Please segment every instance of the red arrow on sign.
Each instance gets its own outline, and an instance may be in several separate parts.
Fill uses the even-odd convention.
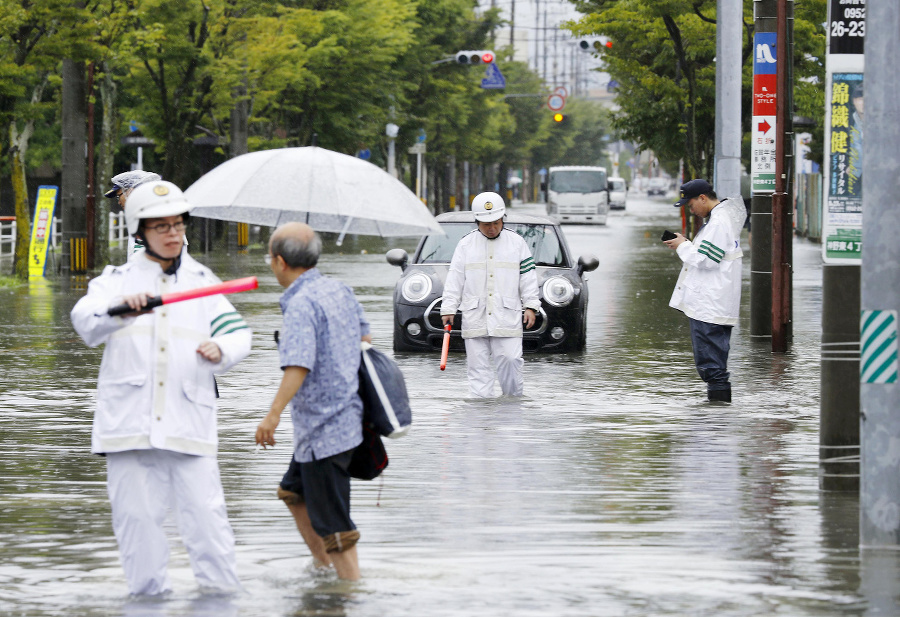
[[[768,123],[765,119],[760,122],[758,126],[758,130],[764,134],[768,132],[772,127]]]

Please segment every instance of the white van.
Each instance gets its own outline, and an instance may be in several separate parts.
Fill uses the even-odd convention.
[[[626,182],[623,178],[617,177],[611,177],[608,179],[609,189],[609,205],[610,209],[619,209],[623,210],[626,208],[627,190]]]
[[[561,223],[580,223],[605,225],[609,208],[609,195],[606,169],[602,167],[588,166],[562,166],[549,168],[547,186],[547,216],[556,217]]]

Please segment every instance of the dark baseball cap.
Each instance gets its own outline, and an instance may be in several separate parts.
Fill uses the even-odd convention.
[[[680,199],[675,203],[675,207],[680,207],[684,205],[690,200],[713,191],[712,186],[704,179],[694,179],[682,184],[680,188]]]

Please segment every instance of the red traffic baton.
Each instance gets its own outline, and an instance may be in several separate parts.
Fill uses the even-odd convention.
[[[149,310],[163,305],[195,299],[212,295],[242,292],[258,288],[258,279],[254,276],[225,282],[218,284],[180,292],[175,292],[149,298],[146,305],[140,310]],[[136,312],[127,304],[122,304],[108,309],[107,313],[112,316]]]
[[[445,333],[443,339],[441,358],[440,365],[440,370],[445,370],[449,351],[450,339],[450,334],[452,327],[451,323],[445,324]]]

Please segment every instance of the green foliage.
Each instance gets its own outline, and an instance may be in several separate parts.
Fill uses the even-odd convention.
[[[576,35],[604,35],[611,39],[613,47],[601,49],[609,73],[619,84],[617,100],[620,109],[613,119],[614,125],[622,138],[632,141],[642,149],[653,149],[662,160],[684,160],[687,175],[709,177],[712,173],[714,150],[716,0],[575,0],[576,8],[586,15],[569,26]],[[821,160],[821,124],[823,120],[824,42],[825,0],[795,3],[793,72],[795,112],[816,119],[815,142]],[[742,125],[746,133],[750,132],[752,77],[753,3],[745,0],[743,42],[744,51]]]
[[[611,128],[610,112],[599,103],[571,98],[563,111],[567,121],[558,124],[552,120],[552,115],[546,108],[542,109],[542,124],[549,135],[547,139],[535,147],[533,160],[536,166],[546,167],[554,165],[605,165],[608,161],[607,150]]]
[[[0,275],[0,289],[17,287],[25,284],[21,279],[17,277],[7,276]]]
[[[617,102],[620,108],[612,121],[622,138],[632,141],[641,149],[652,149],[662,158],[683,158],[690,175],[710,175],[714,152],[715,64],[715,25],[706,20],[715,18],[716,1],[670,0],[662,1],[640,0],[607,1],[579,3],[579,10],[595,10],[570,26],[577,35],[597,34],[609,37],[613,42],[613,46],[600,48],[611,78],[618,82]]]
[[[810,132],[812,136],[810,159],[822,165],[823,153],[825,95],[825,58],[826,30],[822,25],[826,20],[827,7],[826,0],[807,0],[795,4],[794,39],[794,111],[797,115],[811,118],[815,124],[811,129],[802,129]]]

